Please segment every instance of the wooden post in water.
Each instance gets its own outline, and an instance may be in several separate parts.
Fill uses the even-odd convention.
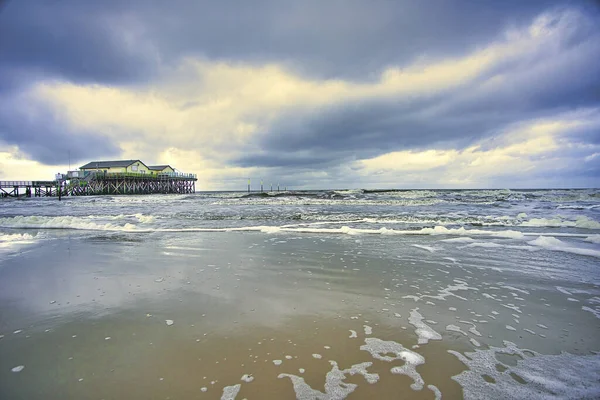
[[[263,182],[261,179],[261,189],[260,190],[262,194],[263,191]]]
[[[250,179],[248,179],[248,193],[250,193]]]

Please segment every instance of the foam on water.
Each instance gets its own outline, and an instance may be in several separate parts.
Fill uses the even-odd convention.
[[[12,242],[17,242],[30,241],[34,240],[35,237],[27,233],[23,234],[10,234],[0,233],[0,243],[7,242],[5,243]]]
[[[407,349],[399,343],[392,341],[386,341],[376,338],[365,338],[365,344],[359,348],[369,352],[373,358],[388,362],[392,362],[396,360],[403,360],[405,365],[392,367],[390,371],[395,374],[405,375],[413,379],[412,390],[422,390],[424,382],[421,376],[416,370],[417,366],[425,363],[424,357],[414,351]],[[394,354],[394,357],[387,355],[391,353]]]
[[[291,225],[273,226],[269,225],[249,226],[217,227],[187,227],[175,228],[152,226],[156,218],[149,216],[135,214],[131,215],[123,215],[130,220],[122,225],[111,222],[102,223],[97,221],[97,216],[87,216],[83,217],[71,216],[30,216],[0,217],[0,228],[41,229],[64,229],[132,233],[169,232],[173,233],[196,232],[260,232],[268,234],[276,234],[284,232],[323,234],[335,234],[358,235],[368,234],[383,235],[425,235],[438,236],[442,235],[453,236],[479,236],[510,239],[522,239],[527,236],[566,236],[586,238],[590,235],[581,234],[554,232],[536,233],[511,230],[488,230],[457,228],[448,228],[444,226],[438,226],[413,230],[400,230],[383,227],[379,229],[356,228],[345,226],[338,228],[317,228],[309,226]]]
[[[465,237],[460,237],[454,238],[444,239],[440,240],[443,242],[454,243],[470,243],[475,242],[475,239],[467,236]]]
[[[403,297],[408,298],[413,298],[418,301],[424,298],[430,298],[445,301],[447,297],[455,297],[462,300],[466,301],[466,298],[458,295],[453,292],[460,291],[467,291],[469,290],[478,291],[479,289],[470,286],[465,282],[458,279],[454,279],[455,284],[451,285],[439,290],[437,295],[429,295],[413,296],[411,295]]]
[[[32,235],[27,233],[23,234],[15,233],[17,234],[7,234],[0,232],[0,250],[11,251],[12,249],[19,248],[20,246],[32,244],[36,243],[39,239],[39,235]]]
[[[224,387],[222,397],[221,395],[221,400],[235,400],[235,399],[241,388],[241,384],[235,384],[237,385],[228,386]]]
[[[595,317],[600,319],[600,307],[593,308],[586,306],[581,306],[582,310],[592,313]]]
[[[368,383],[373,384],[379,380],[379,375],[374,373],[370,373],[366,370],[372,365],[371,361],[353,365],[349,368],[342,370],[339,369],[338,364],[334,361],[329,361],[333,368],[327,373],[325,381],[324,392],[314,389],[305,382],[303,378],[292,374],[280,374],[277,378],[289,378],[292,382],[294,391],[298,400],[339,400],[344,399],[357,388],[357,384],[348,383],[344,382],[346,375],[353,375],[360,374],[366,379]]]
[[[596,235],[591,235],[587,237],[584,239],[585,241],[597,244],[600,244],[600,234],[594,234]]]
[[[421,245],[416,244],[412,244],[411,246],[422,249],[428,251],[432,253],[439,250],[431,246]]]
[[[451,350],[447,350],[465,364],[469,369],[451,378],[462,386],[465,399],[472,399],[491,398],[506,399],[591,398],[600,398],[600,355],[580,356],[564,353],[557,355],[542,355],[533,351],[520,349],[512,342],[504,341],[504,347],[491,347],[487,350],[478,350],[464,354]],[[521,358],[515,366],[506,365],[497,360],[496,354],[514,355]],[[488,377],[487,381],[484,376]]]
[[[527,242],[531,245],[537,246],[548,250],[565,252],[575,254],[588,256],[599,257],[600,259],[600,250],[591,249],[587,248],[576,247],[568,244],[554,237],[546,236],[539,236],[537,239]]]
[[[434,392],[435,400],[441,400],[442,398],[442,394],[440,390],[435,386],[430,384],[431,385],[427,385],[427,388]]]
[[[464,331],[459,327],[451,324],[452,325],[447,325],[446,328],[447,331],[457,332],[463,334],[464,336],[468,336],[466,332]]]
[[[115,231],[124,232],[138,230],[136,225],[131,223],[127,223],[120,225],[108,222],[103,224],[96,222],[97,217],[93,216],[80,217],[72,216],[58,216],[54,217],[42,216],[17,216],[13,217],[4,217],[0,218],[0,227],[9,228],[32,229],[67,229],[80,230],[103,231]],[[138,218],[137,222],[141,222]]]
[[[418,337],[418,344],[427,344],[431,340],[440,340],[442,339],[441,335],[434,330],[429,326],[423,322],[422,322],[424,318],[418,311],[419,308],[414,308],[416,309],[411,310],[409,318],[409,323],[416,328],[415,332]]]
[[[525,221],[520,224],[521,226],[532,227],[574,227],[582,229],[600,229],[600,222],[591,219],[586,216],[579,216],[574,220],[567,220],[559,217],[553,218],[535,218]]]

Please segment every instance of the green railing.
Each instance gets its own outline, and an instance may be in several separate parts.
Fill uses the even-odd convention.
[[[159,174],[132,172],[114,172],[92,171],[85,174],[83,179],[92,179],[96,178],[101,179],[120,179],[124,178],[145,179],[153,180],[170,179],[197,179],[197,174],[175,173],[157,173]]]

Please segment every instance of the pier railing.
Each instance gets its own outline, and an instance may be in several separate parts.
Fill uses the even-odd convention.
[[[21,187],[21,188],[25,187],[48,186],[53,186],[57,184],[57,182],[55,181],[0,181],[0,187],[12,188],[13,187]]]
[[[63,179],[52,181],[0,181],[0,197],[52,197],[73,196],[98,195],[143,194],[165,193],[184,194],[195,193],[196,174],[179,173],[179,172],[153,174],[149,173],[113,173],[101,171],[93,171],[71,179],[67,182]]]
[[[149,173],[121,172],[95,172],[95,171],[85,175],[84,179],[94,178],[99,179],[120,179],[124,178],[145,179],[153,180],[168,179],[174,179],[197,180],[197,174],[179,173],[174,172],[172,173],[163,173],[153,174]]]
[[[17,187],[15,186],[21,187],[32,186],[32,181],[0,181],[0,187]]]

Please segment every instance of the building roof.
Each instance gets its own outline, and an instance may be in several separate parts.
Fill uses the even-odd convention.
[[[79,168],[82,169],[96,169],[116,167],[127,167],[131,165],[136,162],[142,162],[139,160],[118,160],[114,161],[94,161],[84,165]]]
[[[148,166],[148,169],[151,170],[156,170],[160,171],[163,170],[168,167],[169,168],[174,169],[169,165],[156,165],[154,166]]]

